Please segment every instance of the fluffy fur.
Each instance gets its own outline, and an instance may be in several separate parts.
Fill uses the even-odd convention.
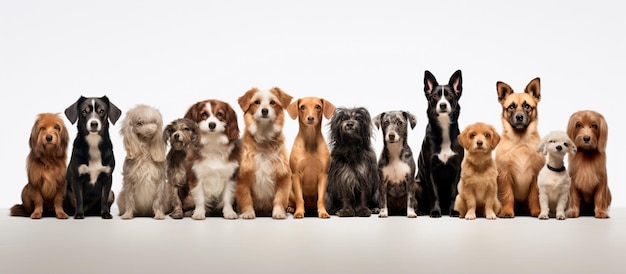
[[[496,150],[496,162],[498,169],[498,198],[502,205],[499,217],[511,218],[520,213],[537,217],[540,212],[537,183],[537,175],[545,163],[545,157],[535,150],[540,142],[540,136],[537,129],[538,121],[538,104],[541,97],[540,78],[535,78],[529,82],[522,93],[516,93],[508,84],[498,81],[496,85],[498,100],[502,108],[501,119],[503,130],[501,136],[501,141]]]
[[[378,172],[380,179],[379,198],[380,196],[380,208],[379,217],[387,217],[390,215],[405,215],[410,218],[416,218],[417,203],[416,194],[418,190],[418,186],[415,179],[416,165],[411,148],[408,144],[408,128],[413,129],[417,123],[417,119],[415,115],[407,111],[389,111],[378,114],[373,120],[378,129],[382,129],[382,134],[384,139],[383,148],[378,161]]]
[[[185,118],[190,119],[198,124],[200,145],[192,147],[187,156],[187,174],[191,195],[194,201],[195,207],[192,218],[196,220],[202,220],[221,211],[222,216],[227,219],[234,219],[238,217],[234,209],[234,190],[241,159],[241,141],[239,137],[239,131],[236,112],[228,103],[213,99],[207,99],[193,104],[185,114]]]
[[[252,219],[257,216],[271,216],[275,219],[285,219],[289,196],[292,186],[291,175],[283,130],[285,116],[283,111],[291,103],[292,97],[276,86],[268,90],[261,90],[253,87],[238,98],[238,102],[244,113],[245,130],[242,138],[243,146],[243,154],[236,189],[236,200],[241,217],[245,219]]]
[[[540,219],[548,219],[551,214],[560,220],[566,219],[565,210],[567,206],[570,191],[571,181],[570,177],[566,170],[564,162],[564,158],[566,154],[572,154],[576,153],[576,147],[565,131],[553,131],[543,137],[537,149],[537,151],[547,155],[547,164],[540,170],[537,180],[541,212],[538,217]]]
[[[341,217],[350,217],[354,216],[369,217],[373,213],[378,213],[379,209],[378,201],[379,175],[378,177],[376,156],[371,142],[372,132],[372,121],[369,111],[363,107],[347,108],[339,106],[335,111],[329,123],[330,127],[329,139],[331,150],[331,162],[328,177],[328,186],[326,198],[326,207],[330,214],[335,214]]]
[[[140,104],[128,110],[121,124],[120,132],[126,152],[122,173],[123,179],[123,184],[118,196],[117,203],[121,219],[130,219],[136,216],[148,216],[157,219],[165,219],[164,209],[166,206],[167,196],[164,197],[166,174],[166,164],[165,160],[166,150],[166,144],[163,140],[163,122],[161,113],[155,108],[147,105]]]
[[[484,216],[490,220],[496,219],[496,214],[501,210],[501,205],[497,198],[497,171],[496,164],[492,156],[492,152],[497,146],[501,138],[493,126],[483,123],[478,122],[467,126],[460,134],[458,138],[460,145],[465,149],[465,153],[461,168],[461,177],[458,186],[458,195],[455,201],[455,208],[459,213],[459,217],[469,220],[474,220],[479,215]]]
[[[39,219],[45,214],[53,212],[58,219],[67,219],[68,217],[63,208],[62,204],[66,189],[66,182],[65,178],[66,170],[67,150],[69,141],[69,137],[67,129],[62,119],[58,114],[48,113],[40,113],[35,120],[30,133],[29,143],[30,151],[27,157],[26,166],[28,178],[28,182],[23,188],[21,195],[22,204],[16,204],[10,210],[10,216],[29,216],[33,219]]]
[[[608,125],[603,115],[595,111],[589,110],[576,111],[571,115],[568,122],[567,131],[568,136],[572,139],[578,150],[576,154],[569,154],[568,168],[572,183],[570,190],[570,201],[567,215],[572,218],[592,215],[598,218],[609,218],[609,207],[611,203],[612,197],[608,184],[607,170],[606,165],[606,148],[608,137]]]
[[[438,218],[443,215],[458,216],[458,212],[454,210],[454,205],[457,194],[457,187],[460,176],[461,164],[464,154],[463,148],[459,145],[457,137],[460,132],[458,124],[460,109],[459,100],[462,94],[462,72],[458,69],[450,78],[447,85],[439,85],[433,74],[425,70],[424,83],[424,94],[428,102],[427,111],[428,122],[418,160],[418,169],[417,180],[424,190],[420,204],[420,212],[428,214],[432,217]]]
[[[190,217],[195,205],[190,193],[189,184],[187,179],[186,158],[189,150],[197,150],[200,143],[200,133],[199,128],[196,122],[190,119],[184,118],[180,118],[173,121],[165,127],[163,135],[164,141],[170,145],[166,158],[167,167],[166,172],[167,183],[166,188],[166,192],[169,197],[170,205],[171,217],[175,219],[180,219],[184,216]]]
[[[321,130],[322,118],[330,119],[336,107],[330,102],[322,98],[312,97],[304,97],[293,102],[288,106],[287,111],[292,119],[298,118],[299,126],[299,130],[295,138],[290,155],[290,167],[292,171],[292,176],[293,192],[290,198],[290,204],[295,206],[294,218],[303,218],[306,212],[317,212],[318,218],[331,218],[325,207],[325,196],[327,188],[328,173],[330,162],[330,153],[328,147]]]

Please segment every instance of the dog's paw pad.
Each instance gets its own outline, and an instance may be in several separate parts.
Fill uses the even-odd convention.
[[[192,215],[192,219],[197,220],[205,220],[206,218],[205,214],[201,214],[195,213]]]
[[[74,219],[84,219],[85,217],[83,213],[77,213],[74,215]]]
[[[101,215],[102,219],[111,219],[114,217],[108,212],[103,213]]]
[[[495,220],[497,219],[497,215],[496,217],[495,213],[491,213],[493,214],[488,214],[486,217],[486,219],[491,220]]]
[[[59,219],[68,219],[69,216],[64,212],[59,212],[61,213],[56,213],[56,218]]]
[[[474,220],[476,219],[476,215],[474,214],[466,214],[464,218],[467,220]]]
[[[255,219],[256,217],[256,216],[254,212],[244,212],[246,213],[242,213],[241,216],[242,219]]]
[[[224,213],[223,216],[224,218],[229,220],[233,220],[238,218],[238,215],[234,212],[230,212],[228,213]]]
[[[30,217],[32,219],[41,219],[42,217],[42,213],[40,212],[35,212],[31,214]]]
[[[324,212],[322,212],[318,213],[318,217],[321,218],[330,218],[329,212],[328,214],[325,210]]]
[[[565,220],[566,218],[565,214],[557,214],[556,219],[559,220]]]
[[[544,213],[540,214],[539,214],[538,218],[542,220],[546,220],[549,219],[549,215]]]

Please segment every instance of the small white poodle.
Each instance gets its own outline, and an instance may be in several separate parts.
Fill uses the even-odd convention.
[[[539,192],[539,198],[541,211],[538,217],[540,219],[549,219],[550,216],[554,216],[559,220],[563,220],[566,218],[565,211],[569,198],[571,182],[570,176],[565,167],[564,158],[567,153],[575,153],[577,149],[565,131],[552,131],[543,138],[538,146],[537,151],[547,155],[547,163],[539,172],[537,181]]]

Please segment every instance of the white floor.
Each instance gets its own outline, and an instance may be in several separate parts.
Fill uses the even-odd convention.
[[[8,216],[8,209],[0,209],[0,273],[188,273],[192,272],[213,273],[490,273],[623,273],[626,266],[626,207],[611,210],[612,219],[600,220],[589,217],[559,221],[552,219],[544,221],[528,217],[509,219],[467,221],[448,217],[434,219],[424,216],[413,219],[403,217],[377,218],[343,218],[335,217],[325,220],[314,218],[278,220],[267,218],[229,220],[210,218],[204,221],[142,218],[122,220],[117,216],[111,221],[92,216],[84,220],[45,218],[41,220]]]

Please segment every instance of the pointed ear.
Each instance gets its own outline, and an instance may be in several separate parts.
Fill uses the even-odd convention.
[[[538,77],[529,82],[527,86],[525,87],[524,92],[529,94],[536,98],[537,101],[540,101],[541,97],[540,91],[541,92],[540,82],[540,78]]]
[[[383,117],[385,113],[383,113],[385,112],[381,113],[377,115],[373,118],[373,122],[377,129],[380,129],[382,121],[382,117]]]
[[[407,111],[403,111],[403,115],[407,121],[409,121],[410,128],[413,130],[417,123],[417,117],[413,114],[412,113]]]
[[[238,99],[238,103],[244,113],[247,112],[250,106],[250,101],[254,94],[259,91],[258,88],[255,87],[249,90],[240,97]]]
[[[297,118],[299,113],[298,108],[300,100],[301,99],[299,99],[289,104],[288,108],[287,106],[287,111],[289,115],[292,119],[296,119]]]
[[[448,84],[454,91],[457,97],[457,98],[461,97],[462,91],[462,75],[461,70],[456,70],[458,71],[454,72],[449,81],[449,84]]]
[[[109,106],[108,115],[110,121],[114,126],[120,117],[122,113],[120,109],[114,104],[111,102],[107,96],[104,96],[101,98],[107,102]]]
[[[498,101],[502,104],[503,104],[505,99],[511,94],[514,93],[513,89],[507,84],[503,82],[499,81],[496,84],[497,93],[498,97]]]
[[[323,99],[321,99],[323,104],[323,112],[324,116],[326,119],[330,119],[336,108],[330,101]]]
[[[429,95],[438,84],[437,81],[434,76],[430,71],[426,70],[424,76],[424,91],[426,95]]]
[[[276,92],[277,92],[279,100],[280,100],[281,104],[283,107],[287,107],[290,104],[293,97],[288,94],[277,87],[273,87],[272,90]]]
[[[73,104],[66,108],[64,113],[70,122],[72,124],[73,124],[77,121],[78,117],[78,106],[79,102],[80,102],[86,98],[84,96],[80,96],[78,100],[73,103]]]

